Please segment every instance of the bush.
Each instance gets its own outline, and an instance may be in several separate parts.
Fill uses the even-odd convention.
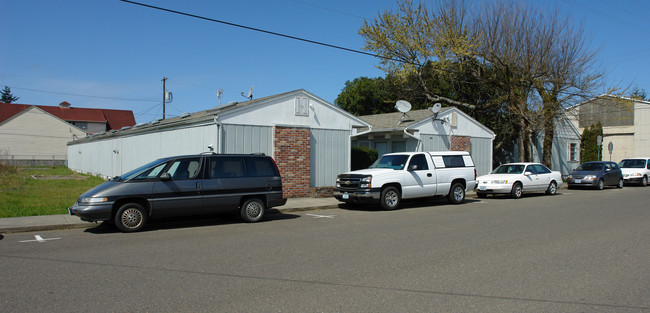
[[[364,147],[352,147],[351,152],[351,169],[354,170],[363,169],[367,168],[377,160],[378,154],[377,150],[372,149]]]

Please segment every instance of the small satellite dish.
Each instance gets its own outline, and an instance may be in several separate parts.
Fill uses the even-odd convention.
[[[395,109],[403,113],[406,113],[410,111],[412,107],[412,106],[408,101],[404,100],[398,100],[395,105]]]
[[[247,95],[245,97],[244,92],[239,93],[244,97],[247,98],[250,100],[252,100],[253,96],[253,86],[251,86],[249,90]]]
[[[441,103],[436,103],[431,107],[428,109],[435,114],[436,114],[440,111],[442,106]]]

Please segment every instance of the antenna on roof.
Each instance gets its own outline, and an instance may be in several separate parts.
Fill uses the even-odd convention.
[[[405,117],[408,117],[410,121],[411,120],[412,120],[410,116],[408,116],[407,112],[411,111],[412,106],[408,101],[404,100],[398,100],[395,105],[395,109],[403,113],[400,119],[397,124],[397,125],[401,124],[404,120]]]
[[[248,100],[252,100],[253,96],[253,86],[251,86],[248,92],[248,95],[246,96],[245,97],[244,92],[241,92],[241,95],[244,97],[250,99]]]
[[[219,100],[219,105],[223,104],[221,102],[223,90],[221,89],[217,89],[216,93]]]

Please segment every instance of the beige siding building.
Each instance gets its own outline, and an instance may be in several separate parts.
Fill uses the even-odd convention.
[[[3,157],[11,155],[14,160],[65,160],[67,153],[67,142],[83,137],[87,134],[82,130],[59,118],[50,114],[35,106],[33,106],[0,123],[0,149]]]
[[[625,158],[650,156],[650,102],[641,100],[620,97],[609,95],[602,95],[591,100],[585,102],[571,109],[569,115],[574,125],[582,135],[584,129],[600,121],[603,127],[603,137],[602,146],[603,160],[618,162]],[[610,142],[612,150],[610,154]]]

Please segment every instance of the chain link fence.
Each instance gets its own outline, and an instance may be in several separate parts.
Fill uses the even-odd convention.
[[[24,167],[48,167],[63,166],[67,167],[68,163],[67,156],[65,155],[12,155],[4,154],[0,156],[0,162],[5,165]]]

